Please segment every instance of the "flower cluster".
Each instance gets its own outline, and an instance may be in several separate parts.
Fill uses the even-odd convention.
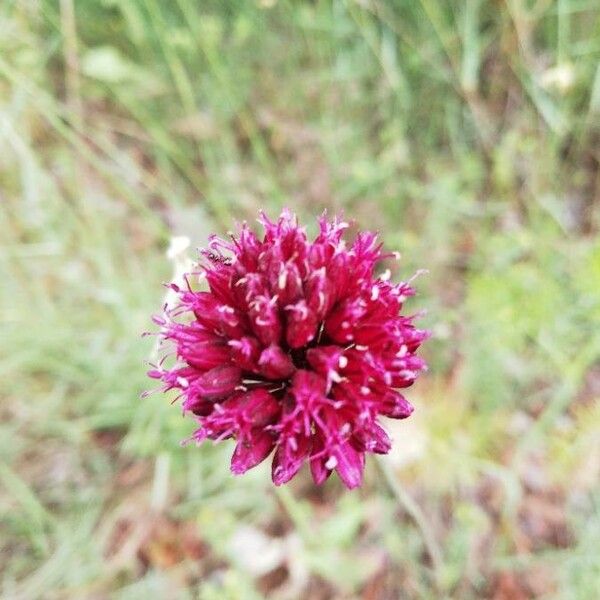
[[[429,333],[414,327],[412,317],[399,314],[405,299],[415,293],[408,282],[391,284],[389,270],[376,277],[375,264],[394,255],[383,253],[375,233],[361,232],[349,246],[342,238],[347,224],[338,219],[320,218],[318,236],[311,242],[293,214],[285,210],[275,223],[262,214],[259,220],[265,231],[261,239],[245,224],[228,240],[211,237],[208,249],[202,251],[201,272],[188,275],[186,286],[170,285],[179,302],[155,319],[161,328],[160,337],[171,343],[178,362],[170,368],[160,365],[148,372],[151,377],[162,380],[164,390],[179,389],[184,412],[194,414],[200,426],[193,436],[196,441],[234,439],[236,443],[230,470],[238,475],[259,464],[273,452],[272,479],[276,485],[286,483],[308,460],[314,481],[319,485],[335,470],[349,489],[361,485],[366,452],[387,453],[392,443],[377,419],[381,416],[398,419],[407,418],[414,409],[397,389],[411,386],[426,364],[414,353]],[[206,291],[197,291],[188,281],[197,274],[206,283]]]

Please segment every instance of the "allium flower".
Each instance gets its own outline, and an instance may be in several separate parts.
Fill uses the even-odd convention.
[[[193,437],[196,441],[234,439],[236,443],[230,470],[238,475],[259,464],[273,452],[272,478],[275,485],[286,483],[308,460],[314,481],[319,485],[335,470],[349,489],[361,485],[366,452],[385,454],[392,448],[390,439],[378,421],[380,416],[403,420],[413,412],[413,407],[397,389],[410,386],[426,364],[414,353],[429,333],[415,328],[412,317],[398,314],[406,298],[415,294],[409,282],[391,284],[389,270],[377,277],[374,272],[377,262],[395,255],[382,253],[376,234],[362,231],[348,247],[342,236],[348,225],[338,219],[319,219],[319,234],[312,243],[291,213],[286,211],[273,223],[263,213],[259,220],[266,232],[261,240],[244,224],[230,241],[211,236],[208,250],[202,251],[201,271],[188,275],[186,286],[169,285],[179,300],[175,307],[166,307],[164,315],[154,318],[161,328],[160,337],[171,342],[178,362],[171,369],[161,365],[148,372],[151,377],[162,380],[164,390],[178,389],[183,400],[183,411],[194,415],[200,426]],[[195,275],[206,280],[207,291],[197,291],[188,283]]]

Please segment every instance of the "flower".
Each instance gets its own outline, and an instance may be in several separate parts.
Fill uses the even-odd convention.
[[[374,270],[379,261],[396,255],[383,253],[375,233],[361,232],[349,246],[342,237],[348,224],[338,219],[319,218],[319,233],[312,243],[292,213],[285,210],[275,223],[262,214],[259,220],[265,231],[261,240],[245,223],[229,241],[212,236],[195,273],[187,275],[185,285],[170,284],[170,294],[176,293],[178,304],[165,306],[164,314],[156,318],[162,341],[172,345],[177,362],[167,369],[163,362],[148,372],[151,377],[162,380],[164,392],[176,388],[183,400],[183,412],[192,414],[200,425],[193,437],[196,441],[234,439],[235,445],[230,468],[234,474],[242,474],[272,454],[272,480],[277,485],[288,482],[307,461],[315,482],[320,485],[335,470],[348,489],[361,485],[366,452],[387,454],[392,442],[378,421],[381,416],[398,419],[407,418],[414,409],[398,390],[411,386],[426,363],[414,353],[429,333],[413,326],[414,317],[399,314],[405,300],[415,293],[409,282],[391,284],[389,270],[377,277]],[[195,290],[189,282],[196,275],[206,282],[206,291]]]

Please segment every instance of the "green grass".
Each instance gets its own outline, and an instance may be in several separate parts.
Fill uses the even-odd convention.
[[[0,596],[8,598],[188,598],[245,600],[264,597],[341,598],[439,598],[526,597],[593,599],[600,587],[600,563],[597,550],[600,522],[600,409],[600,179],[600,9],[595,1],[320,1],[230,2],[78,0],[19,2],[0,1],[0,413]],[[381,233],[387,247],[403,252],[402,276],[427,267],[412,309],[428,308],[423,323],[435,332],[425,352],[431,369],[412,391],[417,414],[393,431],[398,447],[384,474],[371,462],[363,490],[348,495],[333,481],[317,494],[304,477],[280,494],[269,485],[266,467],[237,480],[228,475],[228,447],[180,448],[192,425],[159,394],[140,401],[153,339],[140,337],[160,303],[173,267],[164,255],[172,235],[188,235],[198,247],[211,231],[224,232],[262,207],[273,214],[286,204],[308,221],[327,207]],[[259,540],[281,553],[280,588],[252,562]],[[431,541],[441,557],[431,562]]]

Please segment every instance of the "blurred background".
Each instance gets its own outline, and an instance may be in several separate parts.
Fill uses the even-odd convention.
[[[600,590],[600,145],[600,6],[596,0],[321,0],[317,1],[1,0],[0,5],[0,596],[9,599],[197,598],[201,600],[328,600],[597,598]],[[154,339],[139,337],[159,309],[174,266],[165,253],[173,236],[188,235],[192,251],[211,232],[224,233],[244,218],[253,221],[261,207],[274,217],[285,205],[311,226],[325,207],[380,233],[387,248],[403,252],[399,279],[426,267],[408,311],[428,310],[421,323],[435,334],[423,350],[431,368],[408,393],[417,410],[409,421],[388,424],[396,443],[383,471],[371,460],[363,489],[349,493],[335,479],[315,490],[305,471],[282,491],[273,489],[266,464],[239,479],[228,474],[229,445],[180,448],[195,426],[165,396],[138,397],[152,383],[144,376]]]

